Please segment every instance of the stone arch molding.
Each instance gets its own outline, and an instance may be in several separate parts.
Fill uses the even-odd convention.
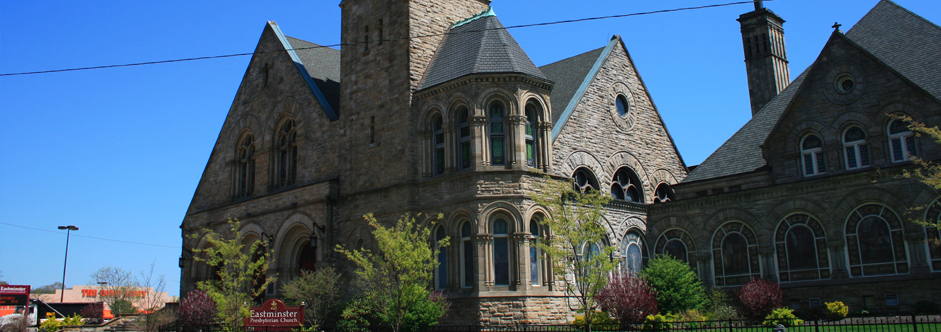
[[[841,222],[852,212],[857,208],[868,203],[873,203],[888,206],[894,211],[908,210],[910,206],[895,194],[887,190],[880,188],[869,187],[864,189],[852,191],[839,200],[832,210]]]
[[[787,131],[785,143],[787,147],[786,151],[793,151],[800,152],[800,145],[801,141],[805,136],[812,133],[818,135],[823,142],[823,145],[834,144],[832,132],[826,125],[816,121],[804,121]]]
[[[239,140],[245,132],[251,132],[254,136],[254,142],[256,142],[256,152],[265,144],[265,134],[259,131],[263,130],[260,119],[256,115],[249,113],[240,115],[233,123],[226,127],[220,137],[219,145],[226,148],[225,154],[231,154],[230,159],[235,157],[235,151]]]
[[[916,121],[924,123],[926,115],[919,109],[906,102],[897,101],[891,103],[883,108],[876,117],[876,119],[881,125],[880,131],[884,132],[893,119],[886,114],[897,115],[907,115],[911,117]]]
[[[288,96],[280,100],[274,107],[270,109],[266,115],[266,120],[267,118],[265,129],[267,139],[273,139],[272,136],[277,129],[276,127],[287,115],[294,119],[296,126],[300,127],[304,123],[304,119],[301,118],[300,105],[293,97]]]
[[[674,174],[668,170],[664,169],[658,169],[652,173],[650,178],[651,180],[650,182],[656,191],[656,186],[662,183],[668,184],[672,186],[679,182]]]
[[[528,229],[528,225],[524,226],[522,220],[523,220],[521,211],[514,205],[508,202],[502,201],[496,201],[485,206],[479,216],[478,223],[478,233],[490,233],[490,220],[493,216],[501,214],[505,215],[514,220],[508,220],[512,225],[512,232],[519,232],[523,229]]]
[[[814,217],[824,225],[826,220],[834,220],[831,215],[829,210],[818,203],[810,200],[797,198],[785,201],[772,208],[767,215],[775,225],[789,215],[796,213],[802,213],[810,215]]]
[[[493,100],[501,100],[506,108],[506,115],[520,115],[519,106],[516,96],[511,92],[505,89],[498,87],[493,87],[482,92],[479,96],[476,102],[477,107],[479,110],[474,112],[476,115],[487,116],[487,108]]]
[[[710,241],[713,234],[717,231],[719,227],[729,222],[739,222],[744,224],[752,230],[757,238],[761,239],[769,236],[771,231],[762,226],[758,217],[747,211],[740,209],[732,208],[717,212],[710,217],[704,225],[703,231],[708,233],[710,236]]]
[[[873,135],[877,135],[879,130],[878,126],[875,126],[873,119],[870,115],[856,111],[846,111],[831,122],[829,126],[834,133],[838,133],[840,143],[842,143],[842,133],[848,128],[852,126],[858,126],[863,128],[868,138]]]
[[[324,238],[324,234],[321,233],[319,229],[311,229],[311,226],[314,222],[314,218],[305,212],[297,211],[290,215],[281,223],[275,238],[276,247],[280,249],[273,253],[272,262],[276,262],[275,269],[282,270],[293,266],[292,261],[299,253],[297,249],[303,242],[309,239],[309,235],[312,231],[320,238]]]
[[[605,179],[604,182],[599,181],[599,185],[603,183],[608,183],[610,175],[608,175],[601,163],[594,156],[587,152],[583,151],[576,151],[568,156],[562,164],[562,171],[564,176],[571,177],[574,173],[575,170],[581,167],[585,167],[591,170],[597,179]]]

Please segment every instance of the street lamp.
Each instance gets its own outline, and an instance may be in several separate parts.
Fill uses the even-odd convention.
[[[65,254],[65,260],[63,270],[63,278],[62,282],[61,289],[60,303],[64,301],[64,291],[67,262],[69,242],[70,235],[70,231],[79,229],[78,227],[71,225],[66,226],[58,226],[58,229],[63,230],[67,230],[67,240]]]

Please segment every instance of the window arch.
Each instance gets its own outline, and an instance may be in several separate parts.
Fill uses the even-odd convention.
[[[491,154],[491,165],[506,165],[506,145],[505,141],[506,137],[506,133],[504,120],[505,114],[504,108],[502,104],[498,102],[493,102],[489,107],[488,113],[489,119],[490,152]]]
[[[740,222],[729,222],[717,229],[712,240],[712,253],[715,282],[717,286],[728,286],[745,284],[749,279],[760,277],[760,264],[756,237],[750,228]]]
[[[460,260],[462,287],[467,288],[473,287],[476,277],[474,262],[475,253],[472,238],[472,227],[470,221],[465,221],[461,224],[460,233],[461,235]]]
[[[908,273],[908,259],[903,237],[903,233],[900,220],[894,212],[879,204],[867,204],[855,210],[848,216],[845,227],[846,248],[850,269],[850,274],[854,277],[880,275]]]
[[[622,242],[622,270],[626,273],[635,275],[641,271],[646,264],[648,258],[646,252],[646,248],[643,240],[643,236],[635,231],[630,231],[625,236]]]
[[[435,116],[432,121],[432,171],[433,175],[442,175],[445,171],[445,138],[443,124],[443,120],[441,116]]]
[[[497,217],[493,222],[492,226],[493,244],[493,261],[494,285],[501,286],[506,286],[510,285],[510,256],[509,233],[509,226],[506,220],[502,217]]]
[[[925,231],[926,231],[927,238],[925,242],[928,255],[929,264],[933,271],[941,271],[941,229],[934,227],[926,227]],[[941,199],[936,199],[935,201],[928,209],[925,216],[925,221],[930,223],[941,224]]]
[[[295,183],[297,171],[297,158],[298,152],[296,138],[297,140],[297,129],[294,120],[290,118],[283,121],[276,132],[276,144],[275,161],[274,165],[275,169],[275,187],[282,187],[291,185]]]
[[[237,158],[235,182],[235,198],[249,197],[253,194],[254,186],[254,173],[255,165],[254,150],[255,152],[254,138],[251,133],[246,133],[238,143],[237,152]]]
[[[458,169],[462,170],[471,168],[473,157],[471,149],[471,129],[469,123],[468,111],[465,107],[461,107],[457,113],[457,133],[458,155]]]
[[[643,186],[634,172],[626,167],[622,167],[616,172],[612,181],[611,190],[611,194],[614,199],[638,203],[643,203]]]
[[[826,162],[822,147],[824,142],[817,136],[812,134],[806,136],[802,139],[800,148],[802,156],[802,161],[804,176],[809,176],[826,173]]]
[[[689,247],[693,242],[689,234],[679,229],[670,229],[660,235],[655,246],[655,254],[659,256],[667,254],[677,259],[687,262],[689,261],[688,257]]]
[[[585,193],[591,190],[599,190],[598,183],[593,173],[589,169],[582,167],[575,170],[573,174],[574,181],[573,186],[576,191]]]
[[[856,169],[866,167],[870,165],[870,159],[868,145],[866,141],[866,133],[861,127],[853,126],[846,130],[843,136],[844,152],[844,156],[846,164],[846,169]]]
[[[526,152],[526,163],[528,167],[539,167],[539,153],[538,138],[539,134],[537,129],[535,128],[535,124],[538,123],[537,110],[536,106],[532,104],[527,104],[525,111],[525,117],[526,117],[524,125],[525,129],[524,133]]]
[[[448,272],[448,251],[446,246],[440,246],[439,243],[447,237],[445,228],[443,225],[437,227],[434,234],[434,242],[433,244],[438,251],[437,258],[439,264],[434,270],[435,289],[443,289],[447,288]]]
[[[889,142],[892,158],[892,162],[902,162],[910,160],[912,156],[917,156],[918,154],[914,135],[910,128],[911,123],[908,121],[897,119],[891,122],[888,128],[889,138]]]
[[[668,202],[674,200],[674,191],[669,183],[661,183],[656,188],[654,200],[654,204]]]
[[[543,257],[544,253],[536,246],[541,242],[544,235],[540,226],[535,218],[530,221],[530,256],[530,281],[532,286],[541,286],[543,282],[543,278],[545,266],[544,267],[545,261]]]
[[[775,251],[779,280],[783,282],[822,279],[830,279],[829,260],[826,243],[826,235],[819,221],[810,215],[798,213],[790,215],[780,222],[775,233]]]

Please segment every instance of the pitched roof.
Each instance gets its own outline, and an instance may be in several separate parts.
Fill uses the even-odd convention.
[[[595,63],[596,63],[605,47],[596,49],[540,67],[539,68],[554,85],[550,95],[551,102],[552,116],[551,123],[556,124],[570,102],[585,80]]]
[[[309,74],[321,91],[328,102],[334,110],[339,110],[340,88],[340,65],[341,51],[299,39],[287,36],[287,39],[291,45]]]
[[[936,25],[888,0],[882,0],[846,33],[845,37],[852,41],[909,80],[937,98],[941,97],[941,29]],[[682,182],[689,182],[703,180],[749,172],[766,165],[760,148],[801,86],[805,75],[814,66],[813,62],[806,70],[737,132],[689,174]]]
[[[338,104],[331,104],[322,90],[320,86],[311,74],[307,64],[303,62],[298,51],[302,53],[307,52],[306,56],[311,69],[315,69],[315,74],[323,79],[329,76],[327,72],[318,72],[316,69],[321,69],[319,65],[321,59],[317,55],[329,54],[329,51],[323,51],[323,48],[313,48],[300,50],[296,50],[289,41],[275,22],[269,20],[268,24],[294,63],[299,73],[306,82],[309,88],[318,100],[322,107],[327,117],[332,120],[339,119],[336,112]],[[336,100],[338,101],[339,93],[336,93]],[[337,83],[337,92],[339,91],[339,83]],[[339,75],[337,74],[337,82],[339,82]],[[307,43],[311,45],[317,45],[312,43]],[[293,40],[300,41],[298,38]],[[339,64],[338,59],[335,63]]]
[[[757,113],[740,129],[688,175],[682,182],[690,182],[749,172],[761,167],[766,164],[760,147],[775,126],[794,95],[799,89],[809,69],[808,68]]]
[[[941,27],[902,7],[889,0],[882,0],[844,35],[871,53],[880,60],[937,98],[941,98]]]
[[[466,75],[484,73],[520,73],[543,79],[544,75],[534,64],[493,13],[492,8],[487,11],[457,23],[453,25],[439,47],[431,64],[428,68],[420,85],[419,89],[425,89]]]

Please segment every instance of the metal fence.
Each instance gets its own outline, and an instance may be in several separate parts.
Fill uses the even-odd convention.
[[[941,332],[941,315],[903,315],[900,316],[847,318],[835,321],[805,321],[798,325],[790,323],[785,332]],[[669,322],[660,323],[655,326],[645,326],[641,324],[592,324],[592,331],[680,331],[737,332],[771,332],[776,329],[762,320],[725,320],[721,321],[703,321]],[[428,331],[414,331],[417,332],[581,332],[586,330],[584,325],[540,325],[514,324],[516,325],[462,326],[444,325],[431,327]],[[159,327],[160,332],[300,332],[302,328],[278,327],[244,327],[238,331],[227,329],[217,325],[201,326],[189,326],[177,324],[172,324]],[[365,328],[343,329],[332,327],[324,327],[316,331],[335,332],[387,332],[391,330],[380,328]]]

